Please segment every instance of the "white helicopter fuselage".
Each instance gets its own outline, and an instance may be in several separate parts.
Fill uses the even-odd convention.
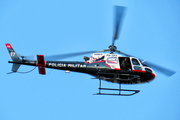
[[[147,72],[145,71],[153,72],[151,73],[155,76],[156,75],[152,68],[148,67],[150,66],[144,65],[143,66],[143,62],[141,62],[138,58],[132,57],[125,57],[120,55],[114,54],[99,53],[95,53],[91,55],[90,59],[85,62],[87,63],[91,63],[106,62],[106,65],[110,67],[112,69],[118,70],[122,70],[122,65],[121,67],[122,61],[126,58],[128,59],[127,63],[128,62],[130,66],[128,70],[132,71],[143,72]]]

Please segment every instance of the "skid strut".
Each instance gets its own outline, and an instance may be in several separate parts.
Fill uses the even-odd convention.
[[[99,79],[99,86],[98,90],[99,88],[99,93],[98,93],[92,95],[113,95],[126,96],[130,96],[138,93],[139,92],[141,91],[139,90],[133,90],[125,89],[121,89],[121,84],[119,84],[119,89],[109,88],[102,88],[101,85],[101,79]],[[103,90],[114,91],[119,91],[119,93],[118,94],[110,93],[104,93],[100,92]],[[132,92],[128,94],[126,93],[121,93],[122,91],[127,92]]]

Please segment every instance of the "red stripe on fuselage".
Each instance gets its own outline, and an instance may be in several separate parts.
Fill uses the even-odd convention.
[[[89,62],[85,61],[85,63],[89,64]]]
[[[112,67],[108,64],[105,64],[109,67]]]
[[[146,73],[146,71],[140,70],[132,70],[135,72],[141,72]],[[152,74],[154,77],[155,79],[156,76],[153,72]]]
[[[152,74],[154,77],[155,79],[156,76],[153,72]]]
[[[91,62],[94,63],[104,62],[106,61],[94,61],[96,62]]]
[[[122,70],[119,68],[113,68],[116,70]]]
[[[118,64],[117,63],[117,62],[112,61],[108,61],[108,63]]]
[[[146,71],[140,70],[132,70],[135,72],[141,72],[146,73]]]
[[[106,61],[96,61],[94,62],[91,63],[97,63],[104,62]],[[86,61],[85,62],[85,63],[90,64],[92,64]]]

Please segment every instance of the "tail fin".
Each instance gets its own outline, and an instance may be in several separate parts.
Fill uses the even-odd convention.
[[[14,62],[16,62],[20,61],[20,59],[17,54],[9,43],[7,43],[5,44],[11,57]],[[12,70],[13,72],[17,72],[17,71],[21,64],[19,64],[13,63]]]
[[[18,56],[12,47],[9,43],[7,43],[5,44],[8,50],[11,57],[13,61],[20,61],[20,60]]]

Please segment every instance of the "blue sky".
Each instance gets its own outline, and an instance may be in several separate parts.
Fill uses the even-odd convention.
[[[127,0],[78,0],[74,1],[68,0],[56,0],[52,1],[48,0],[22,0],[10,1],[0,0],[0,44],[2,52],[1,67],[0,94],[0,120],[66,120],[96,120],[100,119],[109,120],[157,120],[161,119],[166,120],[179,120],[180,116],[179,112],[180,110],[180,75],[179,71],[180,49],[179,50],[180,26],[179,22],[180,20],[180,4],[179,0]],[[142,58],[178,72],[171,77],[167,77],[156,71],[157,76],[155,80],[149,83],[136,85],[124,85],[123,88],[134,89],[139,89],[140,93],[129,97],[107,96],[95,96],[91,94],[98,92],[98,80],[94,79],[89,75],[74,72],[66,73],[63,71],[46,69],[47,75],[43,76],[38,74],[38,68],[32,72],[27,74],[5,74],[11,71],[11,65],[7,62],[10,58],[4,43],[10,43],[17,53],[24,55],[32,55],[41,54],[45,55],[60,54],[93,50],[101,50],[106,48],[112,43],[113,29],[113,5],[123,6],[127,7],[119,40],[115,43],[120,51]],[[63,60],[72,61],[83,61],[83,56],[79,56]],[[33,67],[25,66],[21,66],[19,71],[27,71],[33,69]],[[104,82],[103,85],[110,87],[118,87],[118,85]]]

